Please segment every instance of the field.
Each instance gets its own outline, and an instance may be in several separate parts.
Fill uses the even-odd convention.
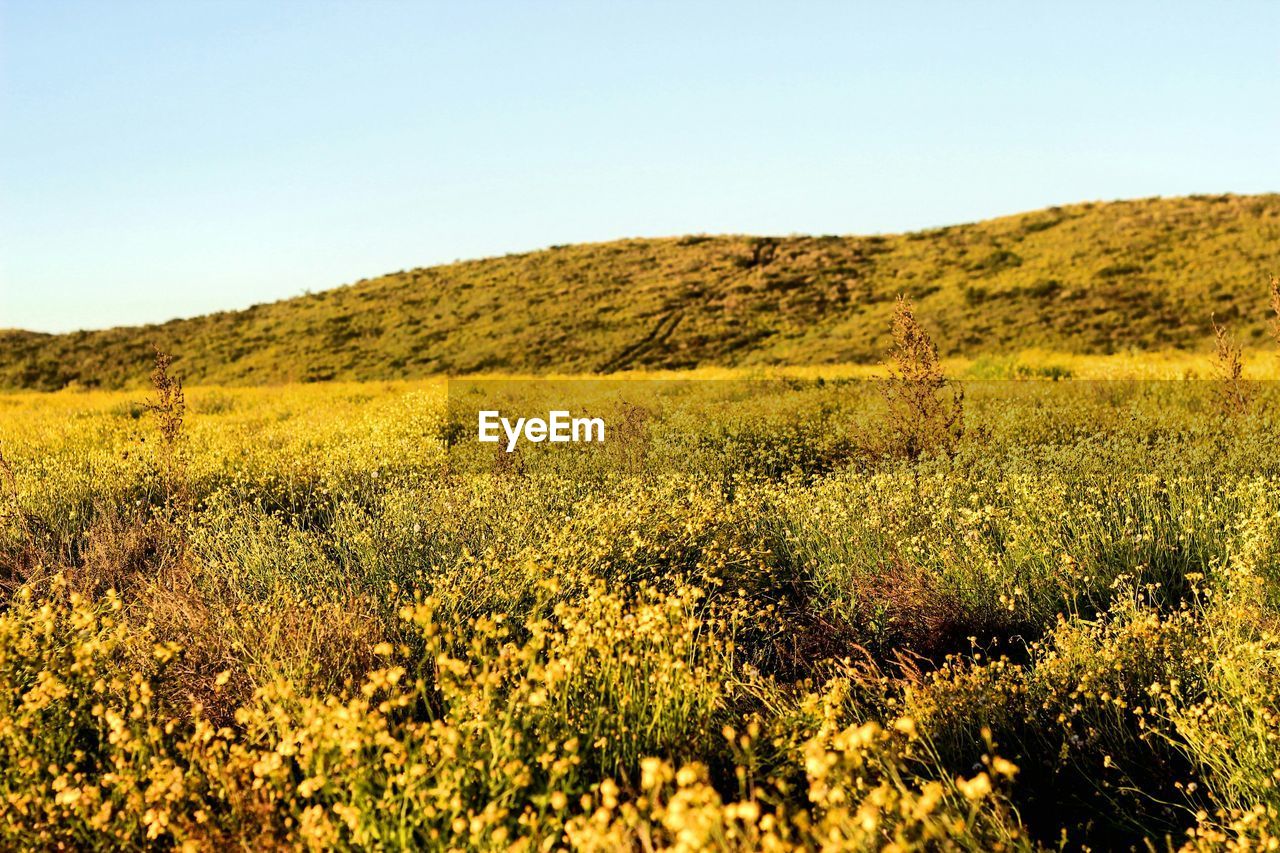
[[[640,849],[809,850],[1276,849],[1280,844],[1280,394],[1280,282],[1255,271],[1276,258],[1277,196],[1227,196],[1078,206],[897,238],[688,238],[575,247],[387,277],[299,300],[155,327],[63,334],[0,333],[0,596],[0,849]],[[475,441],[480,410],[530,417],[564,409],[609,423],[605,443],[501,446]]]
[[[0,847],[127,849],[354,848],[811,849],[1274,848],[1280,838],[1280,425],[1278,392],[1268,382],[1044,379],[998,359],[964,363],[964,425],[923,442],[890,384],[860,380],[858,366],[772,376],[724,371],[585,382],[365,382],[253,388],[189,387],[182,402],[162,375],[152,391],[69,391],[0,395],[3,600],[0,634]],[[510,455],[467,441],[464,414],[481,398],[540,404],[548,390],[608,413],[616,432],[601,448],[527,446]],[[1208,358],[1186,356],[1165,362],[1166,376],[1213,375]],[[1249,361],[1248,377],[1274,376],[1280,358],[1265,351]],[[1076,375],[1114,376],[1125,363],[1077,362]]]
[[[0,226],[0,853],[293,853],[1280,853],[1280,110],[1280,2],[1140,4],[729,3],[0,0]]]

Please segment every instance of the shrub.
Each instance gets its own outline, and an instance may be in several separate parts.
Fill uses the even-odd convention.
[[[1241,415],[1248,411],[1251,397],[1250,390],[1243,378],[1242,348],[1232,338],[1225,327],[1221,326],[1213,319],[1212,324],[1215,340],[1215,371],[1218,381],[1217,396],[1220,410],[1229,417]]]
[[[1274,315],[1270,320],[1269,325],[1272,335],[1278,344],[1280,344],[1280,277],[1272,276],[1270,280],[1270,306]]]
[[[885,426],[891,449],[913,460],[928,452],[954,453],[964,429],[963,390],[944,375],[939,364],[937,349],[931,337],[916,319],[911,301],[900,295],[896,302],[892,322],[893,345],[890,354],[889,378],[883,386],[888,408],[888,417]]]

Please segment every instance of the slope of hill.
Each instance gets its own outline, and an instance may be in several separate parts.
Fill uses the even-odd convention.
[[[486,371],[575,371],[875,361],[883,350],[891,301],[900,291],[913,297],[945,355],[1001,354],[1034,346],[1073,353],[1203,346],[1209,337],[1209,317],[1215,312],[1245,343],[1265,333],[1267,274],[1280,270],[1280,194],[1159,199],[1071,205],[969,224],[894,236],[684,237],[577,245],[397,273],[294,299],[152,326],[52,335],[18,331],[0,332],[0,387],[56,389],[75,381],[88,386],[122,386],[144,380],[152,342],[174,353],[178,369],[192,383],[248,384],[293,381],[401,378]]]

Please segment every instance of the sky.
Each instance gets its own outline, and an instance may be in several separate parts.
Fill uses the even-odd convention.
[[[294,296],[401,269],[583,241],[693,233],[887,233],[968,221],[1075,201],[1207,193],[1280,192],[1280,2],[864,2],[453,2],[198,0],[179,2],[0,0],[0,326],[55,331],[155,322]]]

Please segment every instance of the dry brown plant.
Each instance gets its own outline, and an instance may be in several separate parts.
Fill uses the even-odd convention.
[[[963,390],[947,378],[941,369],[936,346],[928,333],[916,319],[912,302],[900,294],[895,306],[892,322],[893,345],[890,353],[889,378],[883,386],[888,409],[885,427],[891,449],[913,460],[929,452],[954,453],[964,432]]]
[[[160,439],[156,446],[156,459],[165,493],[166,509],[184,506],[186,500],[186,460],[183,429],[186,411],[185,398],[181,378],[171,373],[172,357],[153,344],[154,365],[150,378],[156,397],[146,402],[146,408],[153,416]]]
[[[1278,344],[1280,344],[1280,277],[1272,275],[1270,279],[1270,306],[1274,315],[1270,320],[1269,327],[1272,335]]]
[[[1217,323],[1216,317],[1211,317],[1215,340],[1214,372],[1218,380],[1216,395],[1220,410],[1227,416],[1238,416],[1248,411],[1251,400],[1250,390],[1243,377],[1242,347],[1234,340],[1225,327]]]

